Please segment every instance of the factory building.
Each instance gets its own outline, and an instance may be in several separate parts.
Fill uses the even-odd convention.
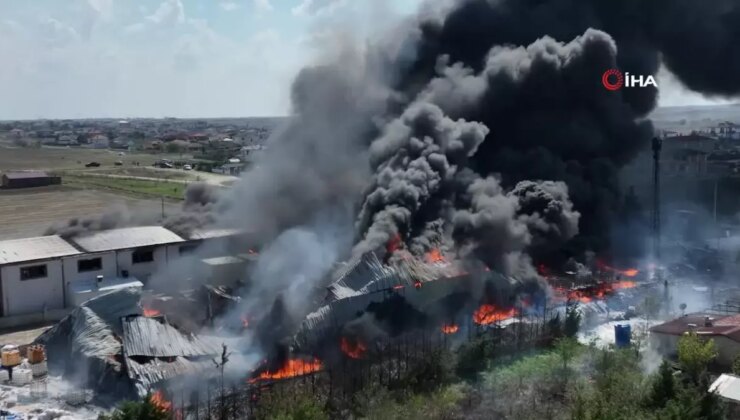
[[[219,256],[226,249],[225,244],[239,237],[239,232],[232,230],[201,230],[194,232],[186,239],[163,227],[157,226],[143,226],[100,231],[68,238],[49,236],[0,241],[0,328],[58,319],[65,315],[69,310],[96,296],[122,288],[143,287],[151,275],[159,268],[168,264],[200,247],[209,250],[204,254],[210,257]]]
[[[166,264],[170,259],[179,256],[179,245],[186,241],[171,231],[159,226],[144,226],[109,230],[81,236],[74,237],[70,241],[85,254],[65,260],[65,268],[70,272],[75,272],[80,280],[94,278],[99,275],[125,278],[132,277],[145,280],[153,273],[157,266]]]

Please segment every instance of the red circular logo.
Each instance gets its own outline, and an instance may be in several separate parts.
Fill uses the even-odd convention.
[[[615,69],[609,69],[603,73],[602,78],[602,83],[606,89],[612,91],[616,91],[622,87],[624,82],[624,78],[622,74],[619,70]]]

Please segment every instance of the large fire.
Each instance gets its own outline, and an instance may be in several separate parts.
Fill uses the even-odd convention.
[[[160,389],[152,393],[150,399],[151,403],[160,409],[166,411],[170,411],[172,408],[172,403],[165,398],[163,393]]]
[[[455,324],[443,324],[441,328],[441,331],[445,334],[454,334],[458,332],[459,330],[459,326]]]
[[[363,342],[358,339],[354,340],[351,340],[345,337],[341,337],[340,346],[343,353],[349,357],[354,359],[358,359],[362,358],[364,354],[367,349],[367,347]]]
[[[273,372],[267,371],[263,372],[256,378],[248,380],[251,384],[259,380],[273,380],[290,378],[304,375],[316,372],[322,369],[323,365],[321,361],[317,359],[307,361],[300,359],[289,359],[281,368]]]
[[[444,256],[440,250],[435,248],[428,252],[425,256],[425,258],[428,263],[442,263],[446,262],[446,260]]]
[[[586,287],[568,290],[561,288],[555,288],[556,292],[561,296],[561,299],[565,297],[569,300],[576,301],[583,303],[588,303],[594,300],[601,300],[612,294],[617,290],[637,287],[637,283],[633,281],[628,281],[628,280],[609,283],[600,283]]]
[[[489,304],[483,304],[473,313],[473,319],[476,324],[485,325],[504,320],[512,318],[518,314],[515,308],[506,309],[498,308],[496,306]]]

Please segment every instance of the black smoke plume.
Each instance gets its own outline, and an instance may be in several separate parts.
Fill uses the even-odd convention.
[[[609,227],[622,200],[616,173],[648,143],[653,131],[651,123],[643,119],[656,105],[658,91],[652,87],[608,92],[600,84],[600,76],[606,69],[616,67],[631,74],[655,75],[662,61],[689,88],[712,95],[732,96],[740,93],[740,34],[737,30],[740,2],[729,0],[710,2],[677,0],[603,2],[599,0],[464,0],[456,2],[444,17],[421,21],[418,29],[417,59],[403,73],[396,88],[407,97],[427,96],[453,118],[463,118],[485,124],[491,131],[472,158],[472,166],[482,177],[498,173],[505,188],[511,188],[524,179],[544,179],[565,181],[576,209],[582,214],[579,234],[565,250],[565,254],[580,254],[586,249],[601,251],[609,248]]]

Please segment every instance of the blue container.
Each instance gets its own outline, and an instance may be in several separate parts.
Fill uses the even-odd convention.
[[[631,342],[631,325],[628,324],[624,325],[615,325],[615,343],[617,348],[626,348],[630,346]]]

